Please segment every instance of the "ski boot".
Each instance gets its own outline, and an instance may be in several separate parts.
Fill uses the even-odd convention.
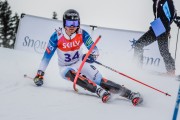
[[[143,98],[141,97],[140,93],[136,92],[138,93],[131,92],[131,93],[128,98],[129,99],[130,99],[133,105],[136,106],[142,103],[143,102]]]
[[[143,100],[139,93],[135,93],[128,89],[122,85],[120,85],[112,81],[108,80],[104,78],[103,78],[100,84],[101,87],[110,92],[114,94],[117,94],[122,97],[126,98],[132,101],[132,104],[135,106],[141,103],[142,103]]]
[[[102,98],[102,102],[105,103],[107,103],[111,97],[111,94],[103,89],[104,88],[98,88],[96,92],[97,95]]]

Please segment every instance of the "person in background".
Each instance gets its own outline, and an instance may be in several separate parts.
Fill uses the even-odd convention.
[[[148,31],[141,36],[134,44],[134,57],[137,64],[141,67],[143,63],[143,49],[144,47],[149,45],[155,41],[157,40],[158,45],[160,53],[163,58],[167,72],[168,75],[175,75],[175,62],[170,53],[168,47],[168,39],[170,36],[171,25],[174,21],[179,28],[180,28],[180,17],[178,16],[177,15],[174,5],[173,0],[153,0],[153,11],[155,19],[160,18],[164,27],[166,31],[160,35],[158,36],[156,36],[154,31],[153,30],[151,26]],[[166,11],[165,9],[166,7]]]
[[[45,71],[55,51],[57,51],[58,59],[58,64],[60,69],[60,73],[61,77],[72,82],[73,82],[79,67],[85,55],[85,54],[82,53],[82,48],[84,44],[88,50],[89,50],[94,43],[88,32],[80,28],[80,18],[79,14],[76,10],[70,9],[66,11],[65,12],[63,16],[63,28],[59,29],[54,32],[50,38],[47,48],[41,61],[37,74],[34,79],[34,83],[38,86],[42,86],[44,81],[43,76],[44,78]],[[111,94],[117,94],[128,99],[133,102],[131,104],[136,105],[141,104],[143,100],[140,94],[138,93],[133,92],[125,87],[118,84],[103,77],[102,76],[102,75],[92,63],[96,60],[99,55],[99,51],[96,45],[95,47],[90,55],[86,61],[77,80],[77,85],[89,91],[98,95],[102,100],[102,102],[106,103],[111,97]]]

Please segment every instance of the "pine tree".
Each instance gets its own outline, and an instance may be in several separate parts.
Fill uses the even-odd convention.
[[[11,19],[12,24],[13,22],[13,27],[12,25],[13,30],[12,41],[11,39],[12,42],[10,44],[10,48],[14,48],[14,47],[16,36],[17,31],[19,23],[20,18],[19,17],[17,13],[15,13],[15,14]]]
[[[0,3],[0,48],[1,46],[9,48],[11,47],[11,43],[14,41],[12,41],[14,33],[13,32],[13,25],[11,17],[12,12],[8,3],[7,0],[4,0],[6,1]]]
[[[59,19],[57,18],[57,14],[54,10],[52,19]]]

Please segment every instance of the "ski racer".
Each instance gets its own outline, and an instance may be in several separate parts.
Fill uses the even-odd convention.
[[[60,70],[61,77],[72,82],[74,81],[75,76],[84,56],[82,52],[82,45],[84,45],[89,49],[90,49],[94,42],[92,40],[89,34],[84,30],[80,28],[80,18],[79,14],[76,10],[70,9],[66,11],[65,10],[63,17],[63,28],[61,28],[55,31],[50,38],[49,42],[40,64],[37,74],[34,79],[34,83],[38,86],[42,86],[43,84],[43,78],[46,69],[55,51],[57,51],[58,59],[58,63]],[[141,103],[142,103],[143,100],[139,93],[132,92],[132,91],[114,82],[102,77],[102,74],[96,69],[97,68],[90,63],[92,63],[96,60],[99,55],[99,51],[96,45],[95,47],[90,55],[86,61],[79,76],[77,80],[77,85],[89,91],[98,95],[102,100],[102,102],[106,103],[111,97],[111,94],[119,94],[119,95],[128,99],[131,101],[133,105],[137,105]]]

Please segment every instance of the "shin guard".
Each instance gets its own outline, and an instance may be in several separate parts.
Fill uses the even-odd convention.
[[[106,90],[111,92],[115,94],[118,94],[123,97],[128,98],[131,93],[131,90],[130,90],[125,87],[114,82],[103,78],[100,84],[100,86]]]
[[[81,86],[82,88],[86,89],[91,92],[94,93],[96,92],[97,86],[95,83],[85,77],[86,76],[79,75],[77,82],[77,85]],[[70,70],[66,73],[65,77],[69,80],[73,82],[74,82],[74,79],[76,75],[76,72],[72,70]]]

